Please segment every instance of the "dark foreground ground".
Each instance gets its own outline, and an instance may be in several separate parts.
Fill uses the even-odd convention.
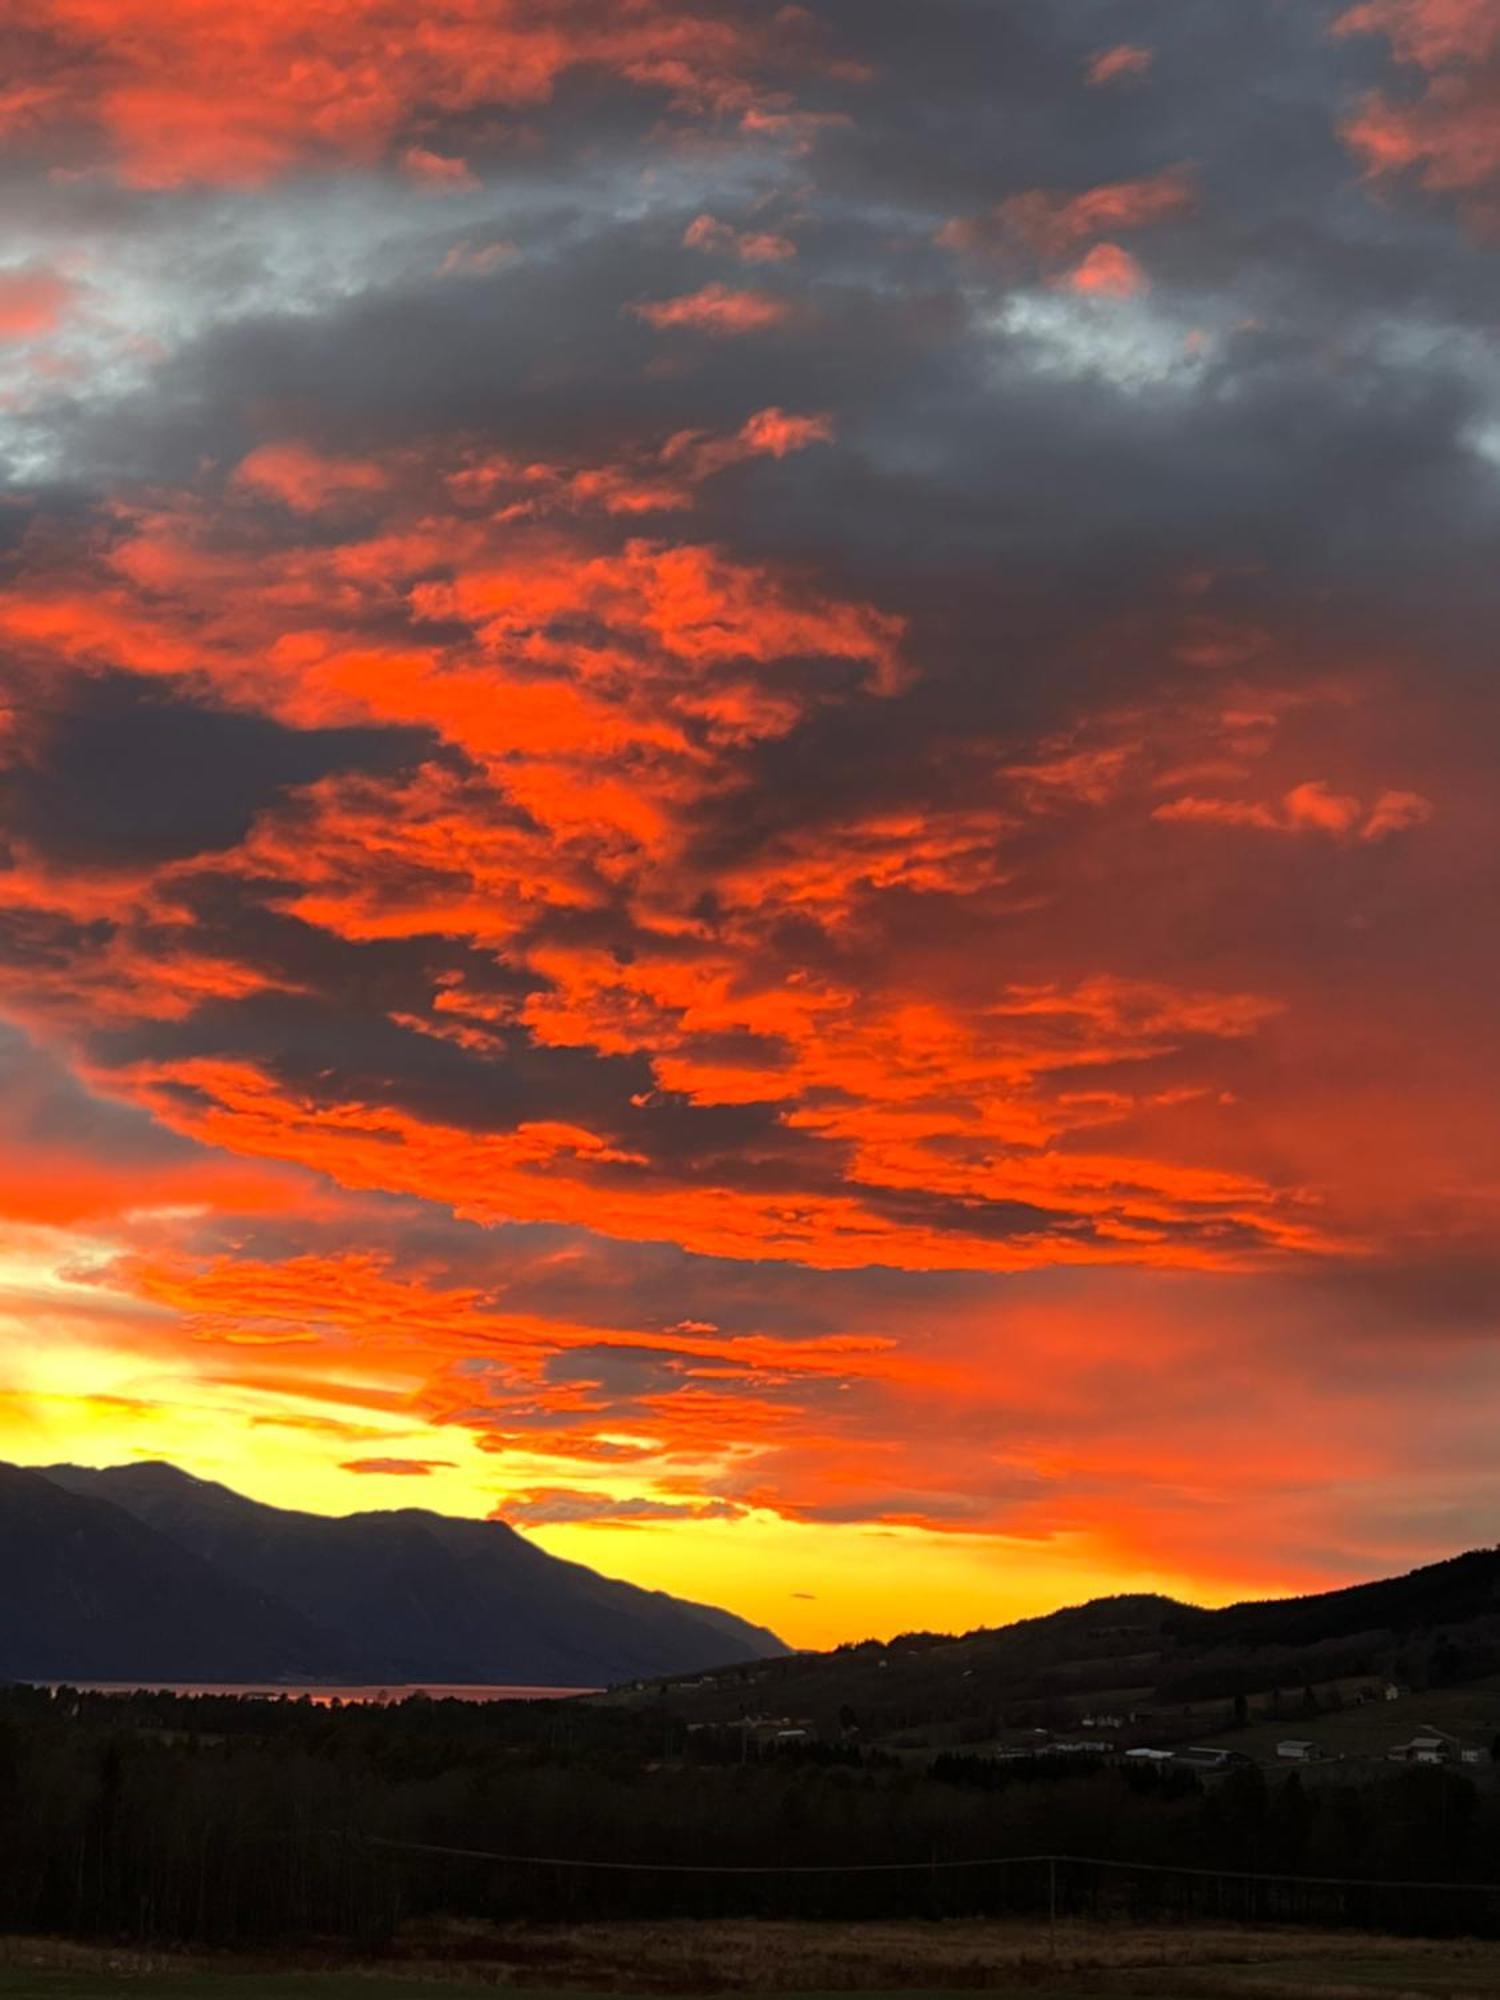
[[[398,1960],[379,1965],[176,1957],[25,1940],[0,1941],[0,2000],[310,2000],[472,2000],[504,1990],[512,2000],[576,2000],[581,1995],[799,1995],[988,1993],[1023,2000],[1364,2000],[1500,2000],[1500,1945],[1262,1929],[1060,1925],[1054,1939],[1045,1925],[989,1922],[844,1926],[746,1922],[450,1930],[407,1937]]]

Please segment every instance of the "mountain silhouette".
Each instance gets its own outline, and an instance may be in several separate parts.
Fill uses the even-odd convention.
[[[502,1522],[457,1519],[417,1509],[328,1517],[266,1506],[160,1462],[99,1470],[62,1465],[35,1471],[0,1465],[0,1678],[49,1680],[403,1682],[586,1686],[701,1670],[785,1652],[775,1635],[724,1612],[616,1581],[549,1555]]]

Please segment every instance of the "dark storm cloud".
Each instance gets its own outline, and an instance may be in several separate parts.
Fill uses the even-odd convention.
[[[850,125],[819,128],[811,160],[782,163],[788,210],[799,173],[813,187],[793,264],[728,275],[796,303],[798,322],[754,345],[654,335],[628,308],[689,290],[717,268],[679,245],[702,189],[626,218],[593,197],[520,217],[518,259],[477,282],[381,284],[315,314],[259,314],[207,334],[176,359],[170,393],[91,418],[78,444],[109,434],[107,458],[237,456],[269,421],[350,447],[489,425],[538,455],[741,420],[770,382],[783,406],[832,410],[843,449],[803,468],[756,467],[707,497],[705,524],[767,551],[810,549],[918,620],[926,690],[940,689],[976,649],[1047,658],[1047,669],[986,675],[981,697],[1004,728],[1024,684],[1070,693],[1071,622],[1056,599],[1103,601],[1163,565],[1262,565],[1272,602],[1341,589],[1430,605],[1476,569],[1495,529],[1494,477],[1467,442],[1491,392],[1441,330],[1487,310],[1481,275],[1445,217],[1382,208],[1362,189],[1330,112],[1362,90],[1383,63],[1372,39],[1332,37],[1332,6],[1292,9],[1260,0],[1226,18],[1153,7],[979,7],[818,9],[834,46],[856,51],[872,74],[837,91]],[[1258,326],[1226,329],[1194,389],[1119,379],[1108,362],[1060,374],[1050,332],[1002,314],[1023,269],[987,273],[933,244],[940,224],[1035,188],[1076,192],[1186,163],[1197,205],[1141,242],[1162,304],[1184,321],[1222,294]],[[1156,52],[1149,74],[1128,89],[1090,89],[1082,79],[1088,56],[1125,35]],[[577,105],[565,98],[545,115],[564,155]],[[1396,298],[1419,322],[1399,340],[1386,337]],[[1019,604],[1014,576],[987,590],[984,565],[1025,574]]]
[[[376,728],[293,730],[258,715],[227,712],[178,697],[157,683],[117,672],[77,683],[64,710],[50,709],[6,786],[3,812],[6,829],[54,860],[121,868],[225,850],[242,841],[255,816],[283,791],[350,768],[391,775],[433,751],[433,739],[419,730]]]
[[[200,1148],[168,1131],[137,1109],[88,1092],[61,1061],[12,1028],[0,1023],[0,1102],[4,1102],[3,1131],[7,1143],[21,1151],[30,1148],[59,1151],[120,1164],[179,1164],[204,1157]]]
[[[995,1295],[995,1279],[983,1274],[873,1270],[866,1273],[800,1271],[687,1253],[671,1242],[609,1243],[582,1229],[536,1224],[481,1226],[407,1200],[371,1195],[354,1214],[290,1222],[274,1217],[203,1218],[195,1233],[201,1252],[272,1262],[304,1250],[329,1258],[372,1248],[402,1268],[420,1269],[442,1284],[477,1286],[497,1313],[513,1311],[580,1326],[668,1335],[691,1326],[726,1339],[770,1333],[793,1339],[842,1335],[887,1315],[916,1323],[939,1311],[973,1310]]]
[[[273,983],[316,996],[319,1006],[345,1009],[353,1019],[419,1011],[430,1002],[436,972],[458,973],[480,997],[515,1001],[537,987],[537,978],[455,938],[431,936],[350,939],[276,907],[276,898],[286,892],[281,881],[205,871],[184,876],[175,887],[197,936],[235,957]]]
[[[0,937],[3,941],[5,962],[33,976],[46,971],[62,972],[77,962],[79,958],[106,945],[116,930],[107,919],[78,922],[49,911],[22,909],[0,912]],[[0,848],[0,859],[6,858]]]
[[[1368,41],[1330,38],[1331,10],[1252,6],[1217,24],[1145,8],[1128,26],[1158,57],[1138,91],[1088,90],[1080,65],[1119,10],[949,8],[943,34],[895,10],[834,21],[835,39],[859,46],[875,75],[846,94],[853,125],[817,136],[818,190],[795,263],[749,277],[797,303],[802,320],[762,344],[659,338],[629,313],[632,302],[684,292],[710,268],[677,241],[696,202],[627,222],[594,208],[539,215],[516,263],[472,284],[381,288],[315,315],[260,316],[210,334],[178,359],[169,402],[137,403],[110,421],[136,426],[130,449],[235,456],[267,422],[310,425],[333,447],[494,425],[521,451],[552,452],[740,420],[770,382],[784,406],[832,410],[843,449],[803,468],[756,467],[706,496],[704,525],[766,552],[808,549],[915,618],[932,729],[941,729],[944,684],[964,683],[955,725],[996,722],[1078,691],[1071,658],[1079,614],[1167,566],[1260,566],[1254,601],[1296,605],[1331,590],[1365,594],[1413,620],[1472,587],[1495,528],[1495,479],[1469,442],[1491,392],[1443,329],[1482,309],[1479,274],[1444,219],[1383,210],[1360,188],[1328,109],[1363,86],[1379,57]],[[1118,379],[1108,360],[1060,374],[1049,330],[1002,316],[1016,276],[975,271],[931,243],[941,221],[1034,187],[1077,190],[1190,161],[1198,191],[1195,211],[1150,234],[1153,301],[1192,314],[1223,291],[1263,325],[1226,329],[1194,388]],[[940,187],[922,184],[921,157],[890,120],[936,118],[931,148],[952,170]],[[1387,325],[1392,298],[1408,301],[1418,323],[1398,341]],[[889,710],[874,721],[907,748],[912,716]],[[998,101],[1048,107],[1028,120],[996,115]],[[1246,94],[1246,73],[1286,83]]]
[[[410,976],[412,1005],[427,1005],[433,980],[410,947],[368,951],[364,978],[319,998],[281,991],[203,1003],[186,1021],[149,1022],[100,1030],[91,1041],[96,1058],[110,1068],[137,1062],[251,1061],[301,1099],[335,1106],[348,1097],[473,1135],[511,1131],[528,1122],[558,1120],[601,1132],[634,1156],[596,1169],[599,1185],[670,1184],[684,1175],[769,1190],[838,1185],[845,1150],[786,1129],[774,1105],[704,1106],[657,1088],[647,1059],[602,1056],[590,1049],[548,1047],[519,1032],[500,1036],[481,1052],[403,1026],[392,1004]],[[198,1101],[198,1087],[189,1080],[163,1087],[184,1102]]]

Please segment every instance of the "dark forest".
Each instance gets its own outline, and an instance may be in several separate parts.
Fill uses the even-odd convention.
[[[393,1706],[323,1706],[310,1700],[144,1694],[129,1697],[17,1687],[0,1694],[0,1930],[214,1947],[327,1944],[378,1952],[411,1923],[443,1917],[500,1921],[744,1914],[840,1918],[1062,1912],[1100,1917],[1255,1917],[1442,1933],[1500,1935],[1500,1799],[1450,1769],[1399,1769],[1364,1785],[1240,1767],[1213,1779],[1041,1758],[1017,1765],[959,1753],[916,1769],[876,1749],[820,1744],[751,1751],[744,1738],[646,1712],[577,1703],[472,1703],[414,1698]]]

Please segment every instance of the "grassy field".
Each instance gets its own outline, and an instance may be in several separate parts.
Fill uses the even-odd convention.
[[[1054,1941],[1044,1926],[1015,1923],[957,1922],[866,1926],[722,1923],[503,1930],[450,1939],[450,1945],[485,1955],[459,1968],[417,1957],[399,1966],[279,1967],[242,1961],[187,1960],[24,1941],[0,1942],[0,2000],[348,2000],[493,2000],[498,1989],[512,2000],[578,2000],[578,1994],[845,1996],[862,1992],[885,1996],[989,1993],[1003,2000],[1404,2000],[1500,2000],[1500,1948],[1488,1944],[1416,1941],[1300,1931],[1060,1925]]]
[[[1317,1743],[1331,1756],[1384,1757],[1392,1746],[1409,1740],[1428,1724],[1487,1751],[1500,1731],[1500,1680],[1489,1680],[1418,1694],[1406,1694],[1393,1702],[1378,1701],[1314,1715],[1299,1715],[1295,1701],[1288,1700],[1288,1715],[1280,1721],[1257,1721],[1222,1738],[1226,1743],[1258,1757],[1274,1757],[1278,1741],[1300,1737]]]
[[[1388,1751],[1429,1724],[1459,1737],[1467,1744],[1488,1751],[1500,1733],[1500,1676],[1424,1693],[1407,1693],[1392,1701],[1358,1702],[1362,1679],[1337,1683],[1344,1707],[1327,1707],[1333,1684],[1321,1684],[1316,1692],[1324,1706],[1315,1714],[1302,1713],[1299,1688],[1286,1689],[1280,1719],[1267,1716],[1267,1696],[1251,1696],[1249,1725],[1235,1725],[1229,1718],[1230,1702],[1223,1698],[1205,1699],[1166,1709],[1154,1703],[1149,1689],[1123,1690],[1096,1697],[1087,1705],[1096,1712],[1125,1714],[1138,1709],[1153,1717],[1136,1732],[1124,1731],[1124,1740],[1187,1742],[1233,1747],[1263,1761],[1274,1762],[1279,1741],[1302,1738],[1317,1742],[1331,1758],[1385,1759]],[[978,1740],[957,1721],[927,1727],[917,1725],[880,1739],[880,1746],[917,1763],[928,1761],[935,1750],[958,1749],[975,1756],[1031,1745],[1035,1737],[1020,1727]],[[1057,1732],[1077,1738],[1085,1733],[1077,1726]]]

